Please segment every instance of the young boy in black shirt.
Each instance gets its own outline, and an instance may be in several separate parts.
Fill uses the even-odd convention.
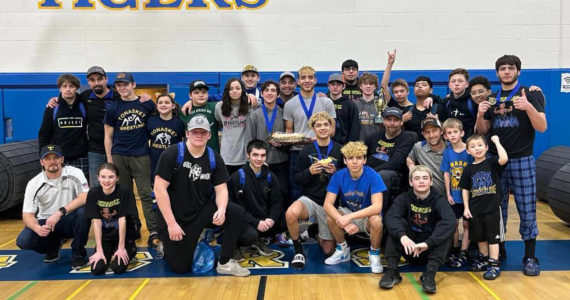
[[[476,134],[467,139],[467,152],[474,157],[474,162],[470,164],[464,169],[459,183],[462,193],[464,204],[464,217],[469,219],[469,239],[478,243],[479,250],[488,260],[488,267],[482,278],[492,280],[500,276],[499,259],[499,243],[501,235],[500,214],[499,205],[502,198],[502,188],[500,182],[500,174],[508,161],[507,153],[500,143],[498,135],[492,136],[491,141],[495,144],[499,157],[486,158],[488,146],[484,137]],[[480,271],[486,264],[484,260],[477,266]]]

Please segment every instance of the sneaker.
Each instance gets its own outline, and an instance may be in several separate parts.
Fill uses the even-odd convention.
[[[216,270],[218,274],[230,275],[240,277],[245,277],[250,275],[250,271],[247,269],[240,266],[234,259],[230,259],[226,264],[222,264],[218,263]]]
[[[296,254],[295,254],[291,262],[291,267],[294,269],[304,269],[306,264],[306,259],[304,254],[298,253]]]
[[[449,263],[448,264],[450,267],[455,268],[460,268],[465,265],[467,264],[467,258],[466,253],[462,252],[460,252],[453,256],[453,257]]]
[[[524,260],[524,265],[523,274],[527,276],[538,276],[540,273],[540,269],[538,259],[534,257],[529,257]]]
[[[63,240],[62,240],[57,248],[52,251],[48,252],[44,257],[44,263],[51,263],[56,261],[59,260],[60,256],[60,251],[62,247],[63,243]]]
[[[476,257],[475,257],[473,262],[470,268],[471,271],[477,272],[486,270],[488,265],[488,261],[487,257],[480,255]]]
[[[252,245],[252,248],[256,249],[260,256],[271,256],[273,252],[273,250],[269,248],[265,240],[264,239],[260,239]]]
[[[286,248],[290,247],[291,244],[292,246],[292,240],[287,238],[287,237],[286,233],[281,233],[276,235],[276,240],[280,248]]]
[[[498,267],[489,266],[486,271],[483,275],[483,278],[486,280],[493,280],[499,277],[500,275],[500,268]]]
[[[381,279],[379,283],[379,286],[384,289],[390,289],[395,285],[401,282],[402,278],[397,270],[393,268],[387,267],[385,274]]]
[[[149,248],[156,250],[159,245],[160,244],[162,243],[157,233],[151,233],[149,236],[147,243]]]
[[[340,245],[337,245],[335,250],[333,254],[325,260],[325,264],[330,265],[335,265],[339,263],[348,261],[351,259],[350,254],[350,247],[345,247],[344,252],[342,249]]]
[[[420,280],[422,283],[422,290],[427,293],[435,293],[436,291],[435,275],[436,275],[434,271],[427,270],[420,276]]]
[[[379,274],[383,272],[383,267],[381,262],[380,255],[376,254],[377,255],[370,254],[370,250],[369,253],[369,263],[371,270],[372,273]]]
[[[240,248],[239,247],[234,250],[233,259],[234,260],[239,263],[245,261],[245,259],[242,252]]]
[[[86,266],[88,266],[89,262],[86,257],[87,256],[73,256],[71,259],[71,265],[73,270],[77,270],[81,269]]]

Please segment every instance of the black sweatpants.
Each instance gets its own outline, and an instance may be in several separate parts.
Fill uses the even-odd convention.
[[[406,255],[400,240],[396,239],[391,235],[387,233],[386,237],[385,256],[387,260],[388,267],[397,269],[399,259],[402,255],[409,263],[416,264],[426,264],[426,270],[430,270],[437,271],[439,268],[445,261],[447,254],[452,242],[452,237],[441,244],[432,246],[425,251],[421,253],[419,257],[414,257],[411,255]],[[419,236],[410,231],[410,232],[406,235],[416,243],[420,243],[425,241],[426,237]]]
[[[283,207],[285,212],[292,203],[289,194],[289,161],[287,161],[282,163],[269,165],[269,170],[275,174],[279,183],[280,189],[283,199]]]
[[[106,270],[110,267],[112,271],[116,274],[120,274],[124,273],[127,269],[129,261],[125,264],[121,262],[122,263],[118,263],[118,258],[111,259],[113,255],[116,251],[119,243],[119,239],[118,236],[114,238],[112,237],[106,237],[102,236],[102,246],[105,258],[106,258],[107,264],[102,260],[100,260],[92,264],[91,265],[91,273],[94,275],[100,275],[105,274]],[[125,243],[125,249],[128,255],[129,260],[136,255],[137,251],[135,240],[133,239],[126,238]]]
[[[260,238],[263,237],[269,237],[273,235],[287,231],[287,228],[284,215],[280,215],[282,216],[275,222],[274,226],[267,231],[263,232],[258,231],[256,227],[249,223],[244,223],[243,229],[239,239],[238,246],[250,246]]]
[[[163,242],[164,248],[164,257],[173,272],[181,274],[190,272],[192,266],[194,253],[200,236],[204,228],[212,225],[213,214],[217,211],[217,207],[214,201],[201,208],[200,214],[192,221],[187,223],[178,223],[185,234],[181,241],[172,241],[169,237],[168,230],[163,221],[159,223],[159,233]],[[224,236],[221,249],[221,256],[223,256],[231,258],[236,247],[242,230],[243,225],[244,211],[239,205],[229,202],[226,209],[225,217],[225,221],[222,227],[224,231]]]

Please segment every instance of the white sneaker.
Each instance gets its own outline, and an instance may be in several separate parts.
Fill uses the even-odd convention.
[[[346,247],[343,252],[343,249],[342,251],[340,245],[337,245],[335,251],[330,257],[325,260],[325,264],[330,265],[335,265],[339,263],[348,261],[351,259],[350,254],[350,247]]]
[[[375,274],[383,273],[383,267],[381,262],[380,255],[371,255],[369,251],[369,264],[371,268],[372,273],[377,273]]]
[[[245,277],[250,275],[250,271],[240,266],[234,259],[230,259],[226,264],[222,264],[218,263],[216,270],[218,274],[232,275],[235,276],[241,277]]]

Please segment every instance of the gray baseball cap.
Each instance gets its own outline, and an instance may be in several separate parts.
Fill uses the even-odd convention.
[[[194,129],[203,129],[209,132],[211,131],[210,124],[208,120],[205,115],[199,114],[191,118],[187,125],[187,130],[190,131]]]
[[[344,83],[343,77],[342,74],[338,73],[333,73],[329,76],[328,83],[335,81],[339,82]]]
[[[280,80],[284,78],[285,77],[289,76],[290,77],[294,80],[295,80],[295,76],[292,72],[288,71],[284,71],[286,72],[281,73],[279,78]]]
[[[92,74],[100,74],[106,77],[106,73],[104,69],[102,67],[98,66],[93,66],[89,68],[87,72],[87,77],[88,77]]]

